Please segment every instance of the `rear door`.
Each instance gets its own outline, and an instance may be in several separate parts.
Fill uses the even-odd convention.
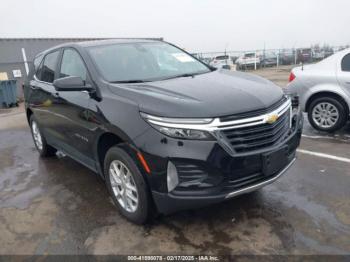
[[[56,117],[54,113],[54,108],[59,104],[59,100],[57,96],[57,92],[53,86],[53,82],[56,77],[56,71],[59,58],[60,54],[60,49],[47,53],[41,62],[41,63],[34,74],[33,78],[30,82],[28,91],[26,94],[28,106],[32,109],[40,128],[47,140],[57,139],[58,134],[55,130],[56,121]]]

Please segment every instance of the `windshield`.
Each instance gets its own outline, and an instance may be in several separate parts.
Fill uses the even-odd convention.
[[[124,43],[89,47],[89,53],[96,64],[100,72],[105,79],[110,82],[131,82],[152,81],[192,75],[210,72],[211,70],[206,66],[174,46],[161,42],[141,42],[137,43]]]

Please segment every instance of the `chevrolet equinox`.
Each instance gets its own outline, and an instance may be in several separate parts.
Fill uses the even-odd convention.
[[[298,104],[298,97],[284,92],[271,82],[255,75],[210,67],[176,46],[162,41],[135,39],[117,39],[65,44],[52,48],[37,55],[28,80],[24,85],[27,116],[36,148],[42,157],[53,156],[58,150],[98,173],[105,181],[113,201],[123,215],[135,223],[144,223],[152,213],[168,214],[175,211],[198,207],[226,200],[238,195],[254,191],[278,179],[294,162],[301,135],[302,119]]]

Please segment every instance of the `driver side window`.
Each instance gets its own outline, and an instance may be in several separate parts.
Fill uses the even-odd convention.
[[[76,76],[81,77],[86,82],[87,72],[85,65],[80,56],[75,50],[71,49],[65,49],[63,54],[60,71],[59,77],[61,78],[69,76]]]

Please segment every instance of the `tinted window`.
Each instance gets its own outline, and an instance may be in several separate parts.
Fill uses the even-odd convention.
[[[350,54],[348,54],[342,59],[341,66],[342,71],[345,71],[350,72]]]
[[[60,77],[75,76],[81,77],[84,81],[86,80],[86,76],[87,72],[84,63],[81,58],[80,56],[75,50],[71,49],[66,49],[63,54],[61,67],[60,72]]]
[[[43,62],[38,71],[37,76],[41,81],[52,83],[54,80],[55,73],[59,51],[55,51],[57,52],[53,52],[46,55]]]

